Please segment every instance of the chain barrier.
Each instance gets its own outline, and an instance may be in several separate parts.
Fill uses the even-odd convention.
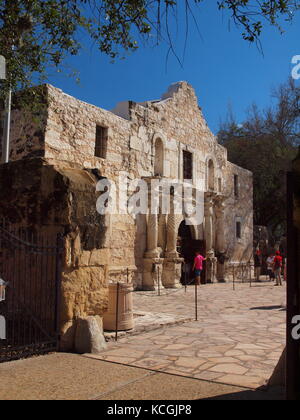
[[[139,294],[139,296],[146,296],[152,298],[156,298],[160,296],[167,296],[172,295],[179,292],[184,290],[184,286],[185,286],[184,284],[183,287],[175,290],[173,290],[166,292],[165,289],[160,289],[160,295],[158,295],[157,291],[153,291],[145,293],[146,292],[141,292],[137,290],[133,293]],[[190,282],[186,283],[186,286],[194,285],[193,284],[194,280],[193,278]],[[151,296],[150,294],[151,292]]]
[[[252,277],[252,269],[254,266],[254,264],[250,262],[244,263],[241,262],[236,265],[232,265],[232,276],[233,290],[235,290],[235,286],[242,283],[243,284],[249,282],[251,288],[254,281]],[[175,294],[185,289],[186,287],[194,284],[195,279],[192,280],[183,284],[183,287],[176,290],[166,292],[163,288],[163,291],[159,286],[158,291],[144,292],[136,290],[134,293],[136,293],[140,296],[145,296],[151,298],[156,298],[162,296],[167,296]],[[242,269],[242,278],[240,275]],[[249,278],[248,276],[247,272],[249,274]],[[160,285],[160,279],[159,282]]]

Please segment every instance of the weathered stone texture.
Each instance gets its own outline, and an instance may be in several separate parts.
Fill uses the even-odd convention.
[[[252,260],[253,252],[253,177],[252,173],[228,162],[226,172],[225,196],[227,197],[225,209],[225,236],[227,244],[226,252],[231,261],[236,263],[243,262],[247,262]],[[242,226],[241,239],[236,238],[236,221],[240,221]],[[238,197],[235,197],[234,190],[234,176],[238,175]]]
[[[51,160],[51,158],[79,164],[83,167],[88,168],[98,168],[103,176],[113,178],[117,177],[120,170],[128,170],[130,123],[109,112],[85,103],[63,93],[62,91],[51,86],[48,86],[48,99],[49,105],[44,147],[45,149],[45,157]],[[94,158],[95,147],[96,126],[108,127],[108,138],[107,159]]]
[[[252,253],[252,214],[252,174],[228,162],[226,149],[220,145],[207,126],[193,89],[186,81],[172,85],[160,101],[151,101],[143,103],[125,102],[121,104],[112,112],[106,111],[78,100],[51,86],[46,85],[47,116],[44,131],[44,139],[40,146],[40,152],[49,164],[60,162],[60,172],[70,185],[76,184],[76,194],[66,192],[66,196],[58,198],[67,202],[70,210],[67,215],[70,225],[73,218],[83,220],[75,226],[80,233],[81,251],[75,253],[74,267],[93,267],[95,259],[89,253],[96,249],[109,248],[108,278],[114,281],[123,280],[125,271],[129,266],[132,279],[137,287],[141,287],[145,253],[147,249],[147,216],[134,217],[126,214],[112,215],[102,223],[107,235],[92,235],[95,218],[96,201],[90,200],[91,191],[85,192],[85,187],[90,177],[95,181],[95,173],[110,180],[117,182],[121,173],[125,172],[128,180],[150,178],[156,175],[176,180],[183,180],[183,150],[193,154],[193,183],[195,188],[201,180],[205,191],[215,197],[222,196],[225,201],[225,250],[231,262],[248,261]],[[107,159],[95,158],[96,125],[108,128]],[[220,224],[213,209],[211,243],[215,249],[222,239],[218,237]],[[160,224],[158,235],[158,253],[163,255],[168,242],[166,228]],[[193,238],[200,240],[207,239],[207,226],[203,223],[198,226],[192,226]],[[234,175],[238,175],[240,187],[238,198],[234,194]],[[242,221],[242,235],[240,239],[236,237],[236,220]],[[180,215],[176,220],[174,230],[178,228],[185,215]],[[53,197],[49,196],[43,206],[48,208]],[[13,151],[13,155],[16,159],[27,156]],[[89,312],[79,303],[79,312]],[[59,210],[53,217],[52,223],[57,221]],[[161,156],[158,156],[158,146],[161,142]],[[177,267],[169,268],[171,272],[178,272]],[[90,274],[87,274],[86,284],[90,283]],[[32,206],[32,213],[37,213],[37,209]],[[168,234],[175,236],[173,231]],[[75,297],[69,299],[75,302]]]
[[[64,350],[73,350],[76,319],[95,315],[102,316],[108,306],[107,272],[110,258],[109,250],[105,248],[105,242],[106,230],[104,216],[100,216],[96,211],[95,204],[97,197],[95,188],[96,180],[87,170],[71,167],[66,168],[59,162],[50,164],[41,159],[26,159],[0,166],[0,197],[2,205],[0,209],[0,217],[5,217],[12,225],[30,229],[33,234],[46,235],[55,243],[58,232],[64,236],[64,256],[62,270],[61,309],[61,318]]]

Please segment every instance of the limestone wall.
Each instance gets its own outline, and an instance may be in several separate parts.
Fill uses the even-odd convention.
[[[96,212],[94,204],[97,198],[95,189],[96,179],[92,173],[79,167],[66,166],[59,162],[52,161],[52,165],[41,159],[31,159],[14,162],[0,166],[0,198],[2,204],[0,208],[0,217],[4,217],[14,226],[19,226],[41,235],[45,235],[55,242],[58,232],[64,236],[64,252],[62,268],[61,311],[62,345],[62,350],[73,350],[77,320],[91,316],[102,316],[107,309],[108,303],[108,277],[109,251],[106,240],[106,220]]]
[[[168,92],[163,97],[161,101],[147,102],[143,104],[128,103],[129,113],[132,123],[132,135],[130,141],[131,157],[132,165],[136,167],[136,172],[141,176],[152,176],[155,159],[155,142],[159,137],[164,143],[164,176],[177,179],[183,179],[183,170],[182,151],[185,150],[193,153],[193,180],[206,179],[207,167],[207,160],[213,159],[216,171],[216,188],[217,186],[217,179],[227,159],[227,151],[219,145],[208,127],[201,110],[198,105],[198,100],[192,87],[184,81],[171,86]]]
[[[232,263],[247,262],[252,260],[253,252],[253,177],[252,173],[228,162],[226,167],[225,176],[225,191],[224,193],[227,198],[225,208],[225,236],[227,247],[226,252]],[[234,185],[234,176],[238,175],[238,197],[235,196]],[[236,225],[237,221],[241,223],[241,239],[237,238]]]
[[[12,159],[32,157],[32,153],[40,154],[50,163],[59,161],[66,167],[75,166],[98,171],[101,176],[117,182],[121,172],[125,172],[128,180],[144,177],[153,177],[155,173],[157,153],[155,145],[159,138],[162,143],[162,177],[183,180],[183,150],[193,154],[193,181],[195,186],[200,179],[206,191],[209,189],[227,196],[226,223],[226,238],[228,254],[233,261],[248,257],[249,250],[252,245],[252,201],[252,179],[250,173],[227,162],[227,150],[218,143],[206,124],[193,88],[187,82],[180,82],[171,86],[161,100],[142,103],[126,102],[120,104],[112,113],[78,100],[49,85],[45,86],[45,103],[47,107],[47,114],[41,113],[42,128],[40,138],[35,127],[30,125],[28,120],[26,125],[20,123],[17,111],[13,115],[12,150]],[[115,214],[110,217],[106,245],[110,250],[108,278],[112,280],[124,280],[124,269],[130,268],[130,275],[137,286],[141,284],[141,275],[144,255],[146,248],[146,218],[142,216],[137,218],[124,214]],[[96,125],[108,128],[107,159],[95,158]],[[233,186],[233,174],[238,172],[241,188],[241,194],[238,199],[234,199]],[[241,240],[236,240],[236,217],[242,219],[243,233]],[[213,168],[213,186],[209,184],[209,161]],[[18,141],[18,129],[23,133],[22,142]],[[90,203],[91,211],[95,212],[96,202]],[[199,237],[203,236],[202,226],[197,230],[202,232]]]

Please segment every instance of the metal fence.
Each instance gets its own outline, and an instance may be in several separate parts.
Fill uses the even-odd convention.
[[[2,293],[2,300],[0,304],[0,315],[2,322],[2,333],[0,341],[0,362],[14,360],[57,350],[59,339],[59,302],[61,278],[62,237],[45,236],[31,230],[13,227],[2,221],[0,225],[0,273]]]
[[[294,317],[300,315],[300,292],[299,277],[300,263],[299,259],[300,253],[300,233],[298,228],[297,230],[294,220],[294,201],[296,190],[299,190],[299,179],[297,179],[296,173],[288,173],[287,216],[288,242],[287,282],[287,330],[286,379],[287,400],[300,400],[300,341],[293,338],[292,331],[294,327],[293,320]]]

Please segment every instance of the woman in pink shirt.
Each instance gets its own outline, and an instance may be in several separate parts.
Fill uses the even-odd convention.
[[[193,269],[195,273],[196,279],[196,284],[199,285],[201,284],[201,274],[203,270],[203,262],[207,260],[200,254],[200,252],[196,252],[196,256],[194,260],[194,264]]]

